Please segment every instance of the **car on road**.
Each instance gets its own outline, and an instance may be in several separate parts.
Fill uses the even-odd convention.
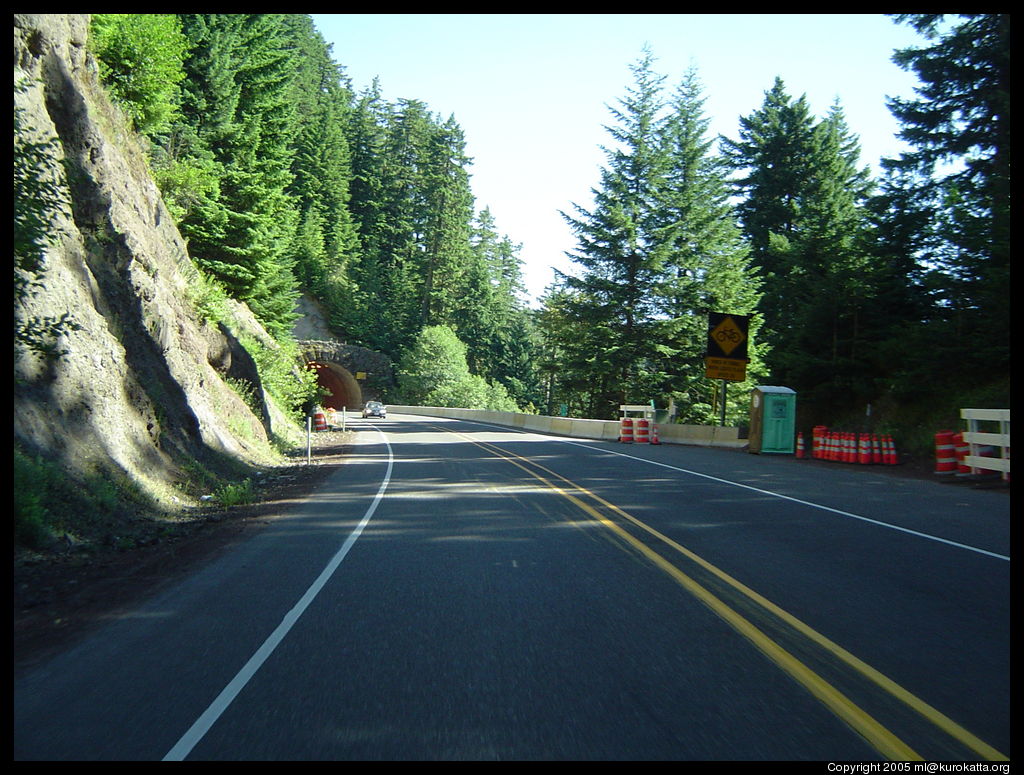
[[[364,419],[371,417],[378,417],[384,419],[387,415],[386,408],[382,403],[375,401],[370,401],[365,404],[362,415]]]

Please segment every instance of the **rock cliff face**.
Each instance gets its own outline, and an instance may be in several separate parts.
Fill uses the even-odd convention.
[[[251,359],[236,339],[244,325],[249,335],[269,338],[241,305],[236,307],[232,326],[206,323],[189,302],[197,277],[183,241],[148,172],[144,155],[99,87],[95,65],[87,52],[88,16],[72,14],[14,14],[14,78],[29,84],[26,91],[15,90],[15,105],[38,138],[56,137],[63,154],[70,210],[56,224],[60,234],[48,252],[42,288],[15,316],[59,317],[69,311],[78,327],[58,343],[67,354],[56,360],[18,351],[15,356],[14,433],[18,447],[64,465],[69,471],[125,473],[152,496],[165,501],[175,494],[171,486],[197,465],[215,470],[237,461],[265,463],[272,454],[268,439],[275,428],[275,414],[266,401]],[[257,407],[252,411],[225,378],[254,384]]]

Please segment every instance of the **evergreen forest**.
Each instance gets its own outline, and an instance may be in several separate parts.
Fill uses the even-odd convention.
[[[750,317],[747,381],[727,384],[726,422],[744,425],[753,385],[787,385],[799,393],[803,423],[832,425],[869,415],[897,433],[955,420],[959,406],[1009,406],[1010,24],[1009,14],[904,14],[891,18],[922,33],[926,46],[893,52],[894,61],[920,79],[915,98],[889,101],[909,150],[871,175],[838,101],[817,118],[797,85],[775,79],[729,137],[710,137],[699,73],[659,74],[654,52],[643,50],[629,67],[625,93],[611,96],[605,163],[595,176],[592,203],[566,203],[563,215],[576,237],[572,271],[560,275],[535,309],[525,300],[518,246],[474,200],[465,138],[455,116],[440,116],[416,99],[389,100],[378,82],[357,90],[344,72],[345,51],[332,51],[307,14],[96,14],[90,38],[103,82],[145,143],[152,171],[196,264],[212,287],[249,305],[269,332],[284,343],[290,338],[300,293],[316,299],[343,340],[387,354],[398,366],[398,385],[384,400],[613,418],[620,403],[654,403],[681,423],[716,423],[721,383],[704,375],[709,311]]]

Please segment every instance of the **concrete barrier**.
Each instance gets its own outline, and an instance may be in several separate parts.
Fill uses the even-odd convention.
[[[543,433],[578,438],[615,441],[619,438],[620,422],[588,419],[556,417],[507,412],[453,408],[388,405],[388,412],[466,420],[470,420]],[[743,448],[747,446],[748,440],[739,438],[739,428],[733,427],[669,424],[658,424],[659,440],[664,444],[679,444],[716,447]]]

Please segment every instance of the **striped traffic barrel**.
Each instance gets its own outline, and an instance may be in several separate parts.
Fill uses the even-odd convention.
[[[935,473],[942,475],[955,473],[957,469],[957,462],[955,445],[954,441],[955,433],[952,431],[941,431],[935,434],[935,446],[936,464]]]
[[[632,443],[634,439],[633,436],[633,419],[628,417],[623,417],[621,421],[619,442],[624,443]]]
[[[650,439],[650,431],[649,422],[646,418],[641,418],[636,421],[635,439],[636,443],[649,443]]]

